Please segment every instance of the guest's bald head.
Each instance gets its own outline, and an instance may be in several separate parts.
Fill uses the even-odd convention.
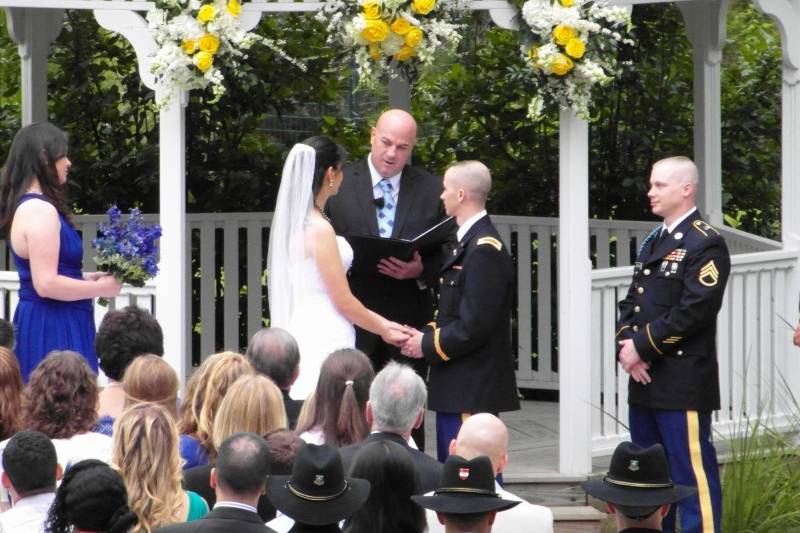
[[[370,159],[373,165],[380,175],[386,178],[391,177],[401,172],[411,156],[417,133],[417,125],[413,116],[404,110],[392,109],[383,113],[378,119],[371,132],[371,148]]]
[[[480,413],[469,417],[462,425],[456,439],[451,442],[450,449],[450,454],[457,454],[469,460],[482,455],[488,456],[496,473],[502,473],[508,461],[508,442],[509,438],[507,429],[504,423],[494,415],[486,413]]]
[[[464,190],[467,194],[468,200],[483,207],[488,197],[491,187],[491,175],[489,170],[481,161],[472,161],[463,161],[455,163],[448,168],[445,175],[451,178],[456,187]]]

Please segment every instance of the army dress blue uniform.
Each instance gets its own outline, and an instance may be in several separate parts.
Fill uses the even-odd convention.
[[[440,462],[447,458],[449,442],[457,435],[461,422],[467,416],[481,412],[496,413],[519,409],[514,362],[511,346],[511,308],[514,294],[512,260],[496,229],[487,215],[478,219],[468,230],[451,254],[445,258],[441,272],[439,305],[437,318],[424,332],[422,343],[423,356],[430,363],[428,407],[437,413],[437,449]]]
[[[716,347],[716,322],[730,270],[730,257],[724,238],[695,211],[660,238],[661,225],[647,237],[639,250],[632,283],[625,299],[620,302],[616,340],[632,339],[640,358],[650,365],[648,371],[652,381],[646,385],[629,378],[630,429],[632,441],[643,447],[661,442],[667,452],[674,483],[698,487],[698,494],[678,503],[682,532],[719,532],[721,524],[721,492],[716,456],[711,439],[711,412],[720,408],[719,380]],[[674,507],[664,522],[664,531],[674,531],[675,511]]]

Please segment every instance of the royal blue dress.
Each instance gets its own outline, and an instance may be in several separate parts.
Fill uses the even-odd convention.
[[[92,300],[88,299],[68,302],[42,297],[38,295],[33,285],[29,260],[19,257],[12,248],[11,252],[20,278],[19,301],[13,320],[16,331],[16,351],[23,379],[27,382],[30,374],[51,350],[72,350],[81,354],[96,374],[98,365],[97,357],[94,346],[95,330]],[[58,274],[77,279],[82,279],[83,244],[80,235],[59,212],[60,224],[60,250],[58,262]],[[26,193],[19,199],[18,206],[30,199],[46,199],[42,194]]]

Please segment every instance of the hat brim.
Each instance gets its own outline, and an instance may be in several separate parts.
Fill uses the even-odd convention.
[[[508,500],[497,497],[479,495],[451,494],[444,493],[427,496],[411,496],[411,499],[420,506],[438,512],[456,514],[466,514],[487,512],[493,510],[502,511],[518,505],[521,501]]]
[[[364,504],[370,494],[370,484],[367,480],[355,478],[346,478],[348,489],[336,498],[326,501],[311,501],[303,499],[291,493],[285,483],[290,480],[291,476],[284,476],[271,476],[268,481],[267,497],[277,509],[294,520],[301,523],[316,526],[326,525],[336,523],[350,516]]]
[[[603,479],[597,478],[581,483],[582,487],[587,493],[596,498],[612,504],[635,507],[641,507],[656,506],[678,502],[696,493],[697,488],[680,485],[673,485],[672,487],[647,489],[624,487],[610,484]]]

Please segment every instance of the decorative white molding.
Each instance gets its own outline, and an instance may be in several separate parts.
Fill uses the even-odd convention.
[[[800,3],[796,0],[755,0],[755,5],[765,14],[772,18],[780,31],[783,55],[783,75],[785,83],[794,84],[800,83]]]
[[[144,86],[156,90],[155,78],[149,69],[151,62],[150,56],[156,49],[156,43],[144,17],[133,11],[122,11],[102,10],[98,9],[94,11],[95,18],[100,26],[108,30],[122,35],[133,47],[137,57],[139,74]]]

